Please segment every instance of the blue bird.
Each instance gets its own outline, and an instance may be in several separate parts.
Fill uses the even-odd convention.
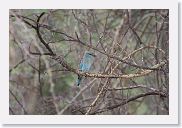
[[[94,57],[97,56],[92,53],[88,51],[87,50],[84,54],[84,55],[80,62],[79,70],[85,72],[89,71],[94,60]],[[77,86],[79,86],[81,82],[82,78],[83,77],[78,75]]]

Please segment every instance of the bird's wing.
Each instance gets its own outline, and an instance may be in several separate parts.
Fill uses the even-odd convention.
[[[89,55],[85,57],[84,62],[84,69],[85,71],[89,71],[91,66],[93,62],[93,57],[90,55]]]
[[[83,68],[83,60],[81,59],[80,61],[79,70],[81,70],[82,72]]]

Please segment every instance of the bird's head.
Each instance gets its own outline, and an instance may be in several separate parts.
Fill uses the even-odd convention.
[[[97,56],[93,53],[89,51],[85,51],[87,52],[85,54],[95,57]]]

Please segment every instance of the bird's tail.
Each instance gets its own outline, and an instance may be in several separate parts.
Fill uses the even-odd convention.
[[[78,75],[77,86],[79,86],[81,82],[82,77]]]

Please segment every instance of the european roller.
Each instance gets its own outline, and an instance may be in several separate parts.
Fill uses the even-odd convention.
[[[90,70],[92,63],[93,65],[94,57],[97,56],[92,53],[93,52],[85,51],[84,55],[80,62],[79,70],[83,72],[87,72]],[[82,78],[83,77],[78,75],[77,86],[79,86],[81,82]]]

